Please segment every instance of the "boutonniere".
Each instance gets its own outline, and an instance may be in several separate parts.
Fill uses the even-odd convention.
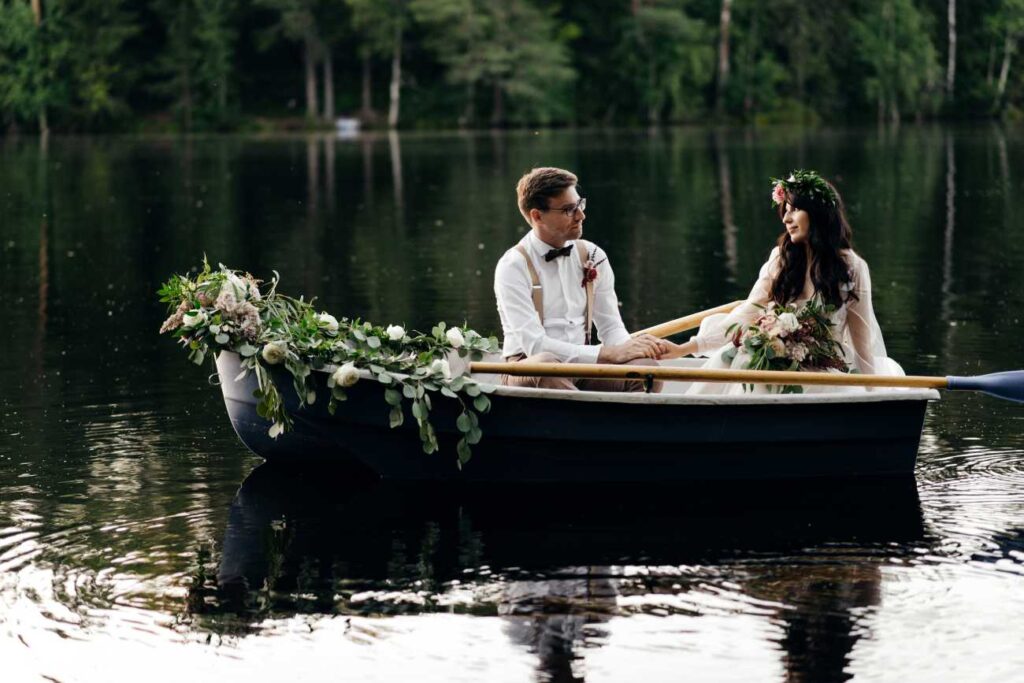
[[[595,263],[592,258],[592,253],[583,267],[583,278],[581,284],[581,286],[585,288],[588,283],[596,281],[598,277],[598,273],[597,266],[607,260],[607,257]]]

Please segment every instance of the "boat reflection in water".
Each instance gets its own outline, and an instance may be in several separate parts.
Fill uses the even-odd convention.
[[[231,507],[215,586],[204,601],[192,600],[214,621],[236,615],[246,624],[303,613],[333,615],[378,615],[453,612],[506,618],[505,634],[538,657],[538,677],[547,680],[575,680],[584,647],[600,647],[609,621],[638,614],[702,616],[710,591],[729,597],[736,615],[753,610],[771,623],[788,678],[795,680],[843,680],[853,645],[867,630],[862,622],[865,610],[880,603],[881,565],[900,557],[910,558],[925,537],[914,479],[818,481],[745,487],[736,484],[682,488],[587,486],[446,487],[441,485],[354,484],[339,472],[261,465],[245,479]]]

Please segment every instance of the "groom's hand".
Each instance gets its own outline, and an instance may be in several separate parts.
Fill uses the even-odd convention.
[[[598,358],[598,363],[622,364],[638,358],[652,358],[656,359],[668,353],[671,349],[670,345],[662,339],[646,334],[642,334],[622,344],[613,346],[602,346]]]

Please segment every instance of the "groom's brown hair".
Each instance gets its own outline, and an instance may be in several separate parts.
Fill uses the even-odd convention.
[[[544,210],[548,209],[548,200],[559,195],[568,188],[575,186],[578,182],[577,176],[567,170],[551,167],[542,167],[532,169],[521,177],[517,184],[517,197],[519,210],[529,224],[529,211],[533,209]]]

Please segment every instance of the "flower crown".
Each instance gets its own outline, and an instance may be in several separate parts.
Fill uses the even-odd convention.
[[[830,185],[816,171],[794,170],[787,179],[771,178],[773,186],[771,197],[773,208],[784,204],[788,195],[795,194],[809,197],[824,203],[836,206],[838,202],[836,194]]]

